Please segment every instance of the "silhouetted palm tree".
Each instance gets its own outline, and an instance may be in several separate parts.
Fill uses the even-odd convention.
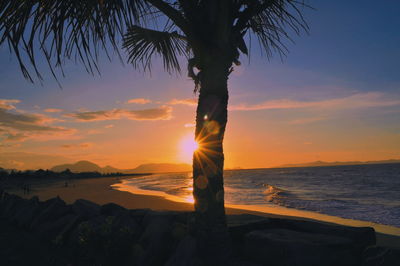
[[[55,67],[61,67],[65,58],[79,60],[91,74],[97,70],[97,57],[100,50],[105,50],[108,56],[110,49],[118,50],[118,42],[122,41],[128,55],[128,61],[136,67],[151,69],[151,59],[157,56],[161,57],[165,68],[168,72],[181,71],[179,57],[184,56],[188,61],[188,75],[194,80],[195,88],[199,93],[196,121],[195,137],[200,146],[193,159],[194,191],[197,235],[202,248],[208,252],[215,250],[219,254],[227,235],[224,205],[223,172],[224,158],[222,145],[227,119],[228,90],[227,83],[229,75],[233,70],[232,65],[239,65],[239,54],[249,54],[248,45],[253,35],[268,59],[274,51],[282,55],[286,52],[285,41],[290,40],[288,30],[298,34],[302,29],[307,31],[307,26],[303,19],[300,8],[305,4],[299,0],[125,0],[0,0],[0,44],[7,43],[18,58],[22,72],[26,78],[32,81],[32,76],[24,59],[27,59],[37,77],[41,78],[37,65],[36,55],[40,52],[45,56],[53,75]]]

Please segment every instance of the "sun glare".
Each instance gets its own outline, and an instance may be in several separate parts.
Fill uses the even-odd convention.
[[[193,139],[193,135],[188,135],[184,137],[180,142],[179,151],[180,149],[180,160],[186,163],[192,163],[192,160],[194,151],[198,149],[198,143]]]

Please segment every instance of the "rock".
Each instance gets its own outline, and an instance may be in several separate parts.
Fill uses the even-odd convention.
[[[41,210],[40,212],[32,222],[31,226],[29,226],[33,229],[35,229],[41,225],[41,224],[50,222],[58,219],[65,215],[69,212],[71,211],[70,206],[67,206],[65,202],[58,197],[57,198],[53,198],[41,203],[41,207],[40,205]]]
[[[109,203],[102,206],[101,207],[100,212],[102,215],[109,216],[115,216],[119,214],[121,212],[127,212],[127,209],[123,208],[123,207],[118,205],[114,203]]]
[[[76,264],[81,265],[83,257],[87,260],[82,264],[89,265],[133,265],[133,248],[137,240],[138,231],[136,233],[134,226],[121,226],[121,224],[115,216],[106,216],[100,215],[91,218],[90,220],[80,223],[79,226],[75,226],[69,237],[67,242],[69,247],[73,250],[77,259]],[[131,221],[136,224],[133,218],[130,217]]]
[[[42,223],[35,228],[35,233],[39,235],[43,239],[49,240],[57,244],[61,244],[66,236],[66,234],[82,219],[78,215],[70,213],[61,217],[56,220],[53,220]]]
[[[167,219],[173,219],[174,217],[174,213],[169,211],[157,211],[151,210],[147,212],[143,218],[143,222],[142,220],[143,225],[147,225],[153,221],[154,220],[159,218],[163,218],[163,219],[167,217]]]
[[[298,231],[315,233],[331,235],[345,237],[352,240],[353,244],[359,247],[361,252],[363,250],[368,246],[375,245],[376,241],[376,238],[374,229],[370,227],[354,227],[338,225],[330,224],[326,224],[318,222],[300,220],[284,219],[272,218],[271,221],[277,227]]]
[[[363,266],[394,266],[399,264],[400,260],[400,250],[396,249],[398,250],[382,247],[376,246],[372,246],[365,250],[365,251],[363,255]]]
[[[78,215],[85,219],[88,219],[94,216],[100,215],[100,205],[94,203],[90,201],[82,199],[79,199],[75,201],[71,206],[73,212]]]
[[[4,266],[41,265],[67,265],[67,263],[63,262],[61,258],[54,254],[54,249],[44,241],[43,241],[35,235],[26,230],[21,230],[21,228],[14,223],[3,218],[0,218],[0,265]]]
[[[264,220],[248,223],[243,223],[239,225],[231,226],[229,228],[230,235],[233,241],[243,242],[246,234],[252,231],[259,230],[274,228],[275,225],[272,223],[270,219],[262,219]]]
[[[14,216],[19,209],[19,208],[23,206],[27,200],[21,198],[15,195],[5,193],[3,200],[2,208],[1,212],[2,216],[6,218],[6,219],[13,220]]]
[[[129,215],[133,218],[135,219],[138,224],[142,224],[143,220],[143,219],[147,213],[151,211],[150,209],[133,209],[129,210]]]
[[[248,259],[264,265],[289,266],[300,266],[304,265],[311,266],[340,266],[360,265],[360,255],[355,251],[351,240],[343,237],[321,234],[301,232],[285,229],[267,229],[263,230],[253,231],[245,235],[245,254]]]
[[[73,246],[75,246],[82,241],[82,233],[95,232],[100,230],[105,223],[106,225],[106,217],[102,216],[96,216],[86,221],[81,221],[73,226],[68,237],[68,243],[72,245]]]
[[[353,227],[330,224],[326,224],[319,222],[308,221],[288,219],[268,218],[262,220],[245,224],[241,224],[228,227],[232,239],[235,252],[242,252],[242,245],[245,235],[251,231],[269,229],[284,229],[301,232],[328,235],[346,238],[350,240],[354,248],[357,248],[360,255],[366,247],[374,245],[376,241],[374,229],[369,227]]]
[[[173,228],[174,216],[171,212],[150,212],[144,217],[142,226],[145,227],[144,232],[141,237],[139,244],[144,251],[142,256],[138,257],[138,265],[163,265],[167,260],[169,256],[174,249],[177,241],[173,238],[171,233]]]
[[[165,265],[168,266],[193,266],[200,265],[200,263],[199,259],[196,255],[196,241],[194,237],[188,235],[184,238],[180,242],[172,256],[169,259]]]
[[[35,217],[39,214],[41,210],[39,200],[37,196],[36,196],[34,197],[33,197],[29,200],[18,210],[14,216],[14,220],[16,221],[19,226],[27,228],[30,226]]]
[[[237,214],[235,215],[227,215],[226,217],[227,219],[227,223],[229,227],[232,227],[254,223],[266,220],[268,220],[268,218],[257,215],[247,214]]]
[[[137,222],[135,218],[131,216],[128,212],[124,213],[121,213],[118,215],[114,217],[113,224],[114,227],[124,228],[125,227],[130,228],[133,230],[137,231],[142,228],[141,227],[139,223]]]
[[[262,266],[262,264],[252,262],[241,259],[235,258],[231,260],[227,265],[232,266]]]

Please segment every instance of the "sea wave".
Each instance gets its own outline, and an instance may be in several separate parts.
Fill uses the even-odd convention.
[[[263,192],[265,195],[264,199],[268,202],[279,203],[282,199],[290,196],[290,194],[289,192],[285,190],[272,185],[266,184],[262,185],[266,188]]]
[[[296,169],[267,169],[233,170],[224,172],[225,194],[225,203],[230,204],[255,206],[258,205],[275,205],[302,210],[307,210],[340,217],[375,222],[400,227],[400,169],[400,165],[375,165],[371,166],[356,166],[324,167]],[[192,194],[192,178],[186,173],[174,173],[132,178],[126,183],[131,186],[150,191],[158,191],[184,199],[188,199]]]

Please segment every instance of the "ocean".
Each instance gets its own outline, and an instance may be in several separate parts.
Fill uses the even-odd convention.
[[[374,165],[361,165],[317,167],[279,168],[236,170],[228,170],[224,171],[225,195],[225,204],[253,206],[270,205],[275,205],[302,210],[311,211],[344,218],[359,220],[400,227],[400,164],[378,164]],[[150,194],[164,196],[169,199],[186,202],[192,202],[192,178],[191,173],[167,173],[133,178],[124,180],[121,186],[129,187],[131,191],[139,191]]]

